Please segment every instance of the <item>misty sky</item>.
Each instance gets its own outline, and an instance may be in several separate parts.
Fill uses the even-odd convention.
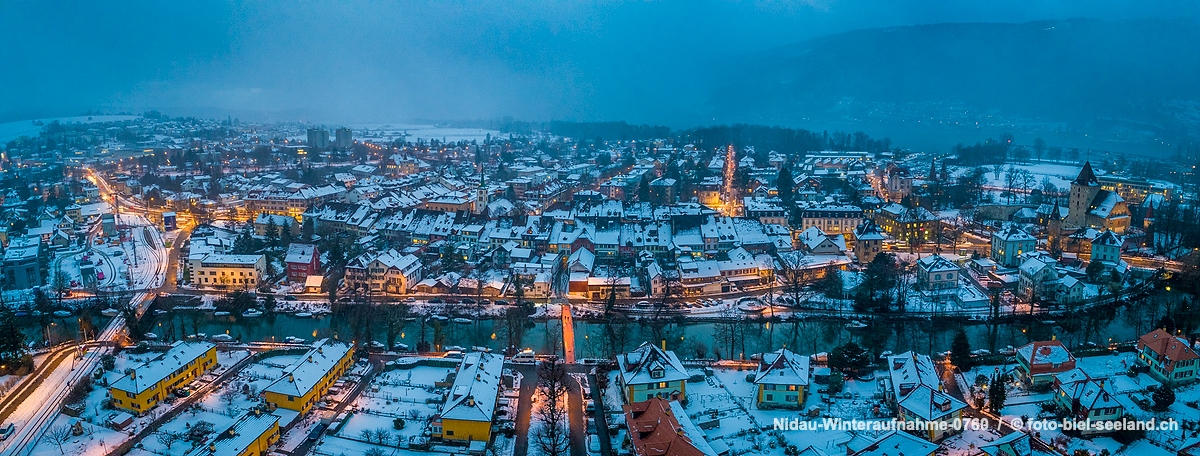
[[[1079,1],[1013,2],[962,0],[915,2],[896,1],[588,2],[512,1],[480,2],[314,2],[289,0],[276,2],[194,1],[0,2],[0,121],[77,114],[89,109],[142,111],[154,107],[170,114],[306,120],[317,122],[385,122],[412,119],[486,119],[509,115],[522,119],[618,120],[671,123],[704,96],[689,90],[697,74],[711,73],[730,57],[766,50],[826,34],[862,28],[947,22],[1011,22],[1078,17],[1109,19],[1200,17],[1200,8],[1186,2]]]

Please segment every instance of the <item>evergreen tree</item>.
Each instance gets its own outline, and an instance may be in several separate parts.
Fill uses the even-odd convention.
[[[993,376],[989,386],[988,397],[988,410],[997,414],[1003,409],[1007,397],[1007,393],[1005,384],[1006,377],[1003,373],[997,372]]]
[[[1166,411],[1175,401],[1177,397],[1169,385],[1164,384],[1154,391],[1152,395],[1153,407],[1156,411]]]
[[[794,179],[790,167],[790,163],[785,163],[779,172],[776,185],[781,200],[788,206],[794,201]]]
[[[302,237],[307,241],[311,240],[315,233],[314,222],[312,217],[306,217],[303,222],[302,227]]]
[[[0,306],[0,361],[9,362],[20,357],[25,351],[26,347],[24,334],[17,323],[12,310],[6,306]]]
[[[957,331],[952,342],[950,357],[951,362],[962,371],[969,371],[971,367],[971,351],[969,341],[965,330],[960,327]]]

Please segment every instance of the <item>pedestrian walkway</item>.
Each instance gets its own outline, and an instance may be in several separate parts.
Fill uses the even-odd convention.
[[[561,312],[564,354],[564,359],[566,364],[573,364],[576,362],[575,351],[575,345],[573,321],[571,313],[571,306],[568,304],[561,304]]]

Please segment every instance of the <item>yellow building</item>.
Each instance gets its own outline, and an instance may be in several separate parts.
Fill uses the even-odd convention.
[[[664,350],[648,342],[644,343],[632,352],[618,355],[617,360],[619,372],[617,379],[627,403],[639,402],[656,397],[671,400],[686,401],[686,382],[689,377],[683,365],[673,352]]]
[[[447,440],[490,442],[491,425],[499,394],[500,380],[503,369],[503,358],[494,354],[482,352],[472,352],[465,356],[457,368],[452,386],[449,390],[441,412],[433,421],[433,436]]]
[[[785,408],[798,409],[803,408],[807,394],[807,387],[809,383],[809,360],[807,356],[798,355],[786,349],[781,349],[775,352],[763,354],[756,374],[754,382],[757,387],[757,402],[760,409],[776,408]]]
[[[279,416],[254,411],[242,416],[231,426],[215,436],[211,437],[209,441],[187,453],[187,456],[262,456],[269,453],[269,446],[279,440]]]
[[[168,351],[138,367],[134,368],[126,375],[110,385],[109,392],[114,406],[138,414],[145,412],[165,398],[176,389],[190,382],[217,365],[215,345],[205,342],[180,342],[175,343]]]
[[[283,375],[263,389],[262,394],[266,402],[282,408],[299,411],[302,415],[310,410],[330,388],[353,364],[353,346],[328,339],[323,339],[313,344],[313,348],[306,353],[301,359],[285,369]]]
[[[260,254],[226,254],[210,253],[196,260],[189,259],[193,283],[201,287],[214,288],[252,289],[257,287],[258,281],[265,274],[266,268],[265,256]]]

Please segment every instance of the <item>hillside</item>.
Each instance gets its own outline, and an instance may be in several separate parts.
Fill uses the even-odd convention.
[[[727,72],[709,99],[706,109],[726,121],[796,124],[826,121],[851,121],[871,124],[968,123],[1014,128],[1083,131],[1130,140],[1174,139],[1197,134],[1200,113],[1200,30],[1184,22],[1146,21],[1114,22],[1086,20],[1014,24],[942,24],[854,31],[824,37],[748,56],[725,67]]]

